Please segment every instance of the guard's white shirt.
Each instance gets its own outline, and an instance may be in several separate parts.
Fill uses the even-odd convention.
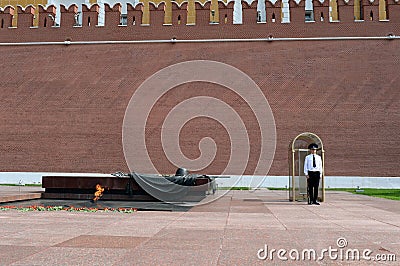
[[[321,178],[322,170],[322,161],[321,156],[320,156],[317,154],[310,154],[305,157],[304,166],[304,174],[307,175],[308,175],[308,171],[318,171],[320,172],[320,176]],[[316,167],[313,167],[313,156],[315,156]]]

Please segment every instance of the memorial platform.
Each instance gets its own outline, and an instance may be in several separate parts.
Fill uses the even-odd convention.
[[[37,199],[41,198],[41,194],[45,190],[40,187],[34,186],[0,186],[0,203],[10,202],[17,201],[28,200]]]
[[[95,199],[97,190],[102,200],[137,201],[161,201],[156,192],[152,194],[148,191],[154,189],[161,192],[158,194],[175,194],[173,198],[182,201],[199,201],[205,198],[210,191],[213,179],[204,175],[194,175],[188,174],[184,176],[167,176],[117,173],[117,175],[101,176],[42,176],[42,186],[45,190],[42,194],[42,199],[55,199],[86,200]]]

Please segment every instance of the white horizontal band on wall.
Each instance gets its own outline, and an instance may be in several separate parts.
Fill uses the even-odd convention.
[[[325,176],[325,188],[393,188],[400,189],[400,177],[371,177],[349,176]],[[219,187],[253,187],[265,188],[269,187],[276,188],[283,188],[288,187],[289,181],[288,176],[220,176],[221,178],[216,179]],[[0,172],[0,184],[40,184],[43,176],[47,175],[58,176],[98,176],[100,177],[111,176],[111,174],[92,173],[64,173],[32,172]]]
[[[134,44],[157,43],[201,43],[224,42],[270,42],[281,41],[285,42],[290,41],[331,41],[338,40],[336,41],[355,40],[396,40],[400,39],[400,36],[390,35],[385,36],[373,36],[367,37],[359,36],[337,37],[305,37],[281,38],[277,38],[271,37],[267,38],[245,39],[203,39],[181,40],[173,38],[168,40],[142,40],[120,41],[71,41],[49,42],[29,42],[7,43],[0,43],[0,46],[21,46],[44,45],[88,45],[111,44]]]

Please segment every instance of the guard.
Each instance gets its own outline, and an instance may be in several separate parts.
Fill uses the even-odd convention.
[[[310,154],[305,157],[304,166],[304,173],[307,179],[308,193],[310,198],[307,204],[321,205],[317,201],[318,195],[318,191],[320,180],[322,173],[322,161],[321,157],[317,154],[318,145],[312,142],[308,147]]]

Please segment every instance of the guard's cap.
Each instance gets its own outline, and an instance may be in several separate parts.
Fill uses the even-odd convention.
[[[317,150],[318,149],[318,145],[314,143],[313,143],[309,145],[308,148],[308,149],[313,150],[311,149]]]

